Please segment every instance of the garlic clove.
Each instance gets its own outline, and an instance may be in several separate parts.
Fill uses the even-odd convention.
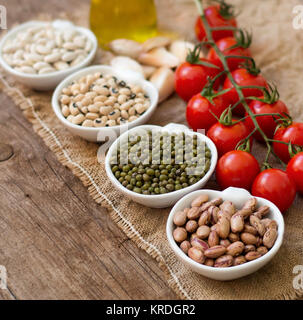
[[[172,42],[169,48],[169,52],[171,53],[179,59],[179,63],[182,63],[186,61],[186,58],[189,51],[193,50],[195,46],[193,43],[185,41],[179,40],[177,40]]]
[[[137,60],[142,64],[148,65],[151,66],[160,67],[165,66],[171,68],[177,67],[179,64],[179,59],[171,53],[166,50],[166,49],[162,47],[160,48],[155,48],[148,52],[140,54]]]
[[[173,71],[170,69],[166,67],[162,67],[158,69],[157,69],[151,77],[150,80],[155,86],[158,89],[159,93],[159,102],[161,102],[168,98],[174,91],[175,76]]]
[[[144,51],[147,52],[155,48],[164,47],[168,46],[171,42],[171,39],[170,39],[166,37],[161,36],[157,37],[151,38],[145,41],[142,46]]]
[[[138,62],[131,58],[123,56],[117,56],[110,61],[111,66],[118,70],[123,71],[131,71],[136,72],[140,74],[144,77],[144,72],[142,67]]]
[[[109,44],[110,49],[117,55],[126,56],[135,59],[137,59],[140,54],[143,50],[143,46],[139,43],[135,41],[126,39],[118,39],[111,41]]]

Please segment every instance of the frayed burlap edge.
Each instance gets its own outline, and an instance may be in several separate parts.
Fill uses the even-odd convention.
[[[190,295],[182,287],[176,276],[174,274],[161,256],[160,250],[152,244],[146,241],[139,233],[130,222],[126,220],[121,212],[113,206],[110,200],[100,190],[94,180],[84,168],[72,160],[69,155],[63,147],[55,134],[40,118],[31,100],[25,97],[22,92],[18,89],[11,87],[5,79],[0,76],[0,87],[22,110],[25,116],[33,125],[34,130],[44,141],[49,148],[56,156],[60,162],[71,170],[75,176],[77,176],[88,189],[88,191],[95,201],[103,207],[107,209],[112,219],[127,236],[140,248],[144,250],[157,261],[160,267],[163,271],[168,281],[169,286],[181,299],[190,300]],[[298,290],[294,290],[275,296],[272,300],[291,300],[303,298],[303,292]]]

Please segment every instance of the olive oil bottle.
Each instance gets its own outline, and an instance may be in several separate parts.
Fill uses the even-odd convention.
[[[100,45],[106,48],[108,43],[112,40],[120,38],[130,39],[142,42],[151,37],[156,36],[157,32],[157,20],[155,4],[153,0],[91,0],[90,21],[90,27],[95,34]]]

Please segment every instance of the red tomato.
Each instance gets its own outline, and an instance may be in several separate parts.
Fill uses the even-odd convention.
[[[236,39],[233,37],[226,37],[216,42],[216,44],[221,51],[222,51],[225,56],[231,55],[236,56],[244,56],[251,57],[251,54],[249,48],[237,47],[229,50],[229,48],[237,43]],[[228,58],[227,61],[230,71],[232,71],[239,68],[239,65],[247,61],[247,59],[243,58]],[[207,58],[210,60],[217,62],[218,64],[222,66],[220,59],[214,49],[215,48],[211,48],[209,51]]]
[[[268,104],[257,100],[253,100],[249,106],[254,114],[275,113],[283,114],[284,113],[289,113],[288,109],[284,103],[280,100],[272,104]],[[261,116],[256,118],[259,125],[268,138],[272,139],[277,125],[272,116]],[[260,141],[264,141],[260,133],[256,132],[254,135],[255,138]],[[247,118],[248,125],[254,127],[251,118]]]
[[[287,173],[290,177],[295,183],[298,191],[302,194],[303,194],[303,152],[300,152],[292,158],[288,164],[287,169]]]
[[[207,135],[215,144],[217,148],[219,156],[221,156],[230,151],[234,150],[239,142],[247,137],[251,131],[249,127],[242,121],[235,124],[231,126],[225,126],[218,122],[213,125],[208,131]],[[252,144],[252,138],[251,141]],[[235,121],[237,120],[232,120]]]
[[[267,87],[267,82],[262,75],[258,74],[259,75],[254,75],[248,72],[246,69],[242,68],[242,69],[233,70],[232,74],[233,78],[238,85],[243,86],[256,86]],[[232,88],[232,89],[223,95],[228,100],[231,105],[233,105],[239,101],[239,97],[237,92],[233,85],[228,77],[226,77],[223,87],[223,89],[227,89]],[[241,90],[244,96],[244,97],[248,97],[253,96],[258,97],[263,95],[263,91],[260,89],[249,88],[245,88]],[[242,104],[239,104],[234,110],[233,108],[233,113],[237,115],[242,116],[245,114],[245,110]],[[252,101],[250,100],[246,100],[248,104]]]
[[[227,153],[220,158],[217,165],[216,172],[216,178],[218,183],[223,190],[231,186],[235,187],[244,188],[250,190],[253,183],[256,177],[260,171],[260,167],[257,161],[254,156],[249,153],[245,151],[238,150],[234,150]]]
[[[183,100],[187,101],[196,94],[202,91],[208,80],[208,77],[213,78],[222,71],[220,69],[213,68],[202,65],[196,64],[191,64],[188,62],[183,62],[177,69],[175,75],[175,88],[177,93]],[[213,62],[203,58],[200,59],[200,60],[220,66],[217,62]],[[216,89],[219,84],[219,78],[218,81],[214,87]]]
[[[262,197],[272,202],[279,208],[281,212],[284,212],[290,207],[294,200],[296,195],[296,187],[294,181],[290,178],[286,172],[279,169],[267,169],[260,173],[256,178],[253,184],[252,189],[252,196]]]
[[[220,6],[218,5],[213,5],[215,6],[210,6],[205,9],[204,12],[206,18],[210,27],[220,27],[231,26],[236,27],[237,25],[236,21],[234,18],[228,19],[224,18],[220,13]],[[197,38],[199,41],[206,40],[206,34],[203,23],[200,17],[198,17],[196,23],[195,27],[195,31]],[[218,30],[212,32],[212,35],[215,41],[219,40],[226,37],[233,36],[233,31],[231,30]]]
[[[204,97],[199,93],[191,98],[187,105],[186,114],[187,121],[189,125],[193,130],[197,131],[197,129],[206,129],[206,133],[212,125],[218,121],[210,112],[210,110],[219,118],[223,112],[228,106],[222,96],[219,96],[213,99],[214,104],[211,104],[208,99]]]
[[[274,140],[277,140],[298,145],[303,147],[303,123],[299,123],[293,122],[290,126],[286,127],[280,127],[276,132],[274,136]],[[273,144],[274,150],[281,160],[287,163],[290,161],[290,157],[287,145],[280,143],[278,143],[274,142]]]

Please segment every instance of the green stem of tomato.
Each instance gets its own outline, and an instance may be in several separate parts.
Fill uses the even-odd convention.
[[[249,107],[246,101],[242,91],[243,87],[238,85],[234,79],[232,75],[227,62],[227,58],[239,58],[239,56],[225,56],[218,47],[215,42],[212,35],[212,31],[207,20],[204,15],[202,1],[200,0],[194,0],[196,4],[204,26],[206,34],[207,39],[210,44],[215,51],[218,57],[219,57],[224,69],[227,76],[237,92],[239,97],[239,100],[242,101],[242,104],[248,114],[251,118],[255,126],[255,130],[259,132],[264,140],[267,147],[267,154],[265,159],[264,164],[268,165],[268,160],[271,152],[281,163],[281,160],[277,156],[273,150],[271,144],[271,140],[268,138],[259,125],[256,119],[257,115],[255,115]],[[243,57],[244,59],[251,60],[251,57]],[[263,87],[259,87],[263,89]]]

